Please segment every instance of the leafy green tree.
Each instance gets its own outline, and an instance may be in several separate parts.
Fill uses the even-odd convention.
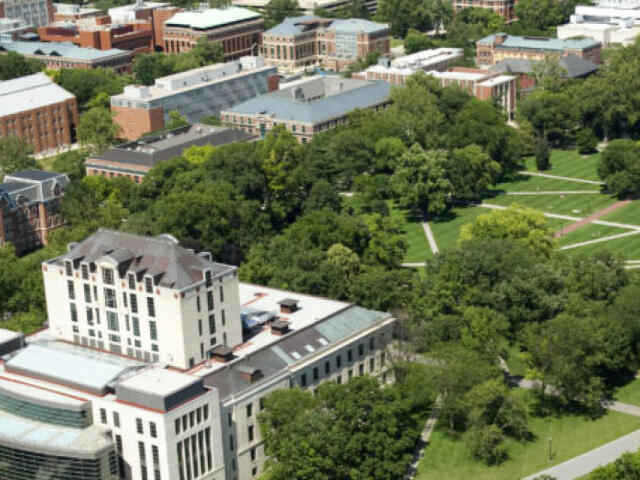
[[[515,13],[519,21],[525,29],[529,29],[534,31],[545,31],[550,27],[561,24],[564,18],[562,6],[560,0],[519,0],[515,7]]]
[[[551,165],[550,161],[551,153],[548,143],[544,137],[542,137],[537,140],[536,144],[535,157],[536,166],[539,171],[544,171],[550,169]]]
[[[208,116],[202,117],[199,121],[199,123],[201,123],[214,126],[219,126],[221,125],[221,121],[219,117],[214,115],[206,115]]]
[[[506,354],[504,343],[509,328],[509,324],[507,320],[503,315],[488,307],[480,307],[470,306],[465,309],[462,314],[463,320],[466,326],[461,329],[462,343],[468,348],[478,352],[490,361],[496,362]]]
[[[44,70],[45,66],[44,62],[36,59],[27,59],[24,56],[12,51],[8,51],[5,55],[0,55],[0,80],[8,80],[36,73]]]
[[[570,97],[564,92],[555,93],[547,90],[537,90],[528,95],[519,103],[517,113],[518,118],[528,120],[532,125],[537,135],[545,138],[552,142],[561,143],[567,139],[575,125],[574,114]]]
[[[79,69],[62,69],[56,74],[55,79],[56,83],[76,96],[80,109],[84,109],[86,104],[100,93],[104,93],[109,96],[113,96],[122,92],[124,87],[133,82],[133,78],[127,74],[117,74],[111,69],[98,68],[89,70]]]
[[[404,40],[404,49],[406,54],[410,54],[431,48],[433,48],[434,44],[432,40],[427,36],[415,30],[410,29],[407,34]]]
[[[504,441],[504,435],[497,425],[490,424],[471,427],[465,436],[465,442],[469,451],[473,457],[482,461],[488,465],[496,465],[503,461],[507,456],[505,449],[499,445]]]
[[[144,85],[153,85],[156,78],[168,75],[174,73],[173,62],[167,61],[164,54],[156,52],[154,53],[143,53],[135,56],[133,68],[137,81]]]
[[[584,128],[577,132],[576,137],[576,143],[578,150],[580,154],[588,154],[596,152],[598,141],[597,137],[591,128]]]
[[[549,255],[555,246],[554,241],[551,237],[551,232],[547,225],[543,212],[527,207],[513,204],[504,210],[495,210],[488,214],[479,215],[474,222],[463,226],[461,232],[461,240],[465,241],[476,238],[509,239],[523,244],[534,250]]]
[[[195,45],[193,47],[188,53],[199,65],[203,66],[214,63],[220,63],[224,61],[224,51],[221,43],[209,41],[206,36],[204,36],[199,38]]]
[[[82,145],[95,151],[102,151],[113,145],[118,137],[120,130],[120,126],[114,122],[111,111],[103,107],[94,107],[81,115],[78,124],[78,137]]]
[[[424,218],[441,215],[450,207],[450,197],[452,193],[452,186],[450,181],[445,178],[445,159],[443,154],[437,151],[425,152],[419,145],[415,144],[401,156],[396,169],[390,180],[390,186],[401,207],[406,208]]]
[[[495,161],[477,145],[470,145],[463,148],[455,149],[450,152],[446,167],[446,175],[452,186],[452,191],[453,199],[457,202],[470,202],[476,200],[487,190],[489,186],[494,184],[498,178],[501,170],[500,164]]]
[[[453,45],[451,46],[466,47],[474,45],[476,41],[490,34],[504,31],[504,18],[492,10],[484,8],[467,8],[457,11],[452,21],[447,28],[447,41]]]
[[[179,111],[173,110],[168,113],[169,120],[165,128],[169,130],[178,128],[189,125],[189,123],[185,116],[181,115]]]
[[[85,176],[85,171],[84,164],[85,160],[88,155],[88,152],[84,150],[71,150],[73,151],[64,152],[56,155],[52,163],[52,170],[59,173],[64,173],[68,175],[69,179],[73,182],[80,180]]]
[[[14,136],[9,136],[4,138],[0,138],[0,173],[5,175],[18,171],[31,168],[37,168],[37,161],[31,156],[33,149],[22,137]]]
[[[290,17],[298,15],[300,11],[300,8],[297,0],[270,0],[265,7],[265,29],[268,29],[282,22],[286,17]]]
[[[597,169],[599,176],[606,182],[607,188],[622,196],[633,194],[640,190],[640,145],[632,140],[620,139],[611,142],[601,153]]]
[[[558,92],[561,88],[564,79],[567,75],[566,69],[559,64],[560,57],[556,55],[548,55],[543,59],[532,64],[532,75],[536,85],[536,87],[547,91]]]
[[[437,0],[381,0],[378,5],[377,14],[378,18],[391,24],[391,32],[394,37],[403,39],[411,28],[421,32],[426,32],[440,26],[438,22],[445,21],[452,16],[452,9],[450,5],[443,1]]]

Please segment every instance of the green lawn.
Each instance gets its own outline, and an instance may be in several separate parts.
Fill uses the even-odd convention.
[[[563,150],[553,149],[551,159],[552,168],[544,173],[555,175],[585,179],[590,180],[601,180],[598,176],[596,170],[597,164],[599,157],[599,153],[588,155],[584,158],[575,150]],[[525,159],[525,169],[529,171],[537,171],[534,157],[529,157]]]
[[[433,434],[431,440],[419,465],[417,480],[516,480],[567,460],[640,428],[640,418],[615,412],[608,412],[605,416],[593,421],[583,417],[573,416],[542,418],[531,418],[530,427],[535,435],[535,440],[528,442],[508,441],[507,448],[509,459],[495,467],[488,467],[470,457],[462,441],[453,439],[437,429]],[[552,438],[553,463],[548,461],[548,437]]]
[[[601,218],[601,220],[637,225],[640,225],[640,200],[635,200],[634,202],[619,209]]]
[[[600,186],[596,185],[551,178],[523,175],[519,175],[513,181],[500,183],[495,186],[493,190],[498,191],[571,191],[577,190],[582,191],[598,191]]]
[[[488,213],[487,209],[480,207],[470,207],[466,208],[456,208],[451,211],[451,216],[440,221],[435,220],[429,222],[432,231],[440,252],[456,246],[460,237],[460,231],[463,225],[473,222],[479,214]]]
[[[516,203],[537,209],[549,213],[553,213],[581,217],[587,216],[595,212],[616,202],[618,200],[613,196],[601,194],[555,195],[520,195],[516,196],[503,194],[495,197],[486,198],[484,202],[491,204],[495,204],[507,206],[513,203]]]
[[[395,47],[402,46],[404,43],[404,39],[392,38],[391,41],[390,45],[392,49],[393,48]]]
[[[635,379],[623,387],[618,390],[615,395],[616,400],[621,402],[630,404],[640,406],[640,379]]]
[[[433,256],[427,240],[424,231],[420,222],[409,217],[406,211],[394,205],[393,201],[387,202],[389,208],[390,216],[396,219],[400,224],[405,233],[405,237],[408,243],[408,248],[403,262],[410,263],[424,262]]]
[[[622,228],[600,225],[591,223],[580,228],[568,234],[564,235],[558,240],[561,246],[568,245],[587,241],[609,236],[627,232],[630,230]]]
[[[629,260],[640,260],[640,234],[612,240],[571,249],[564,251],[567,255],[588,255],[603,250],[607,250]]]

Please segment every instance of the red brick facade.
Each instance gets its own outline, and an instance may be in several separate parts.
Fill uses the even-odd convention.
[[[149,132],[155,131],[164,128],[163,111],[162,107],[157,107],[149,110],[145,109],[132,107],[112,106],[112,111],[114,115],[114,120],[121,128],[120,136],[129,139],[136,139]]]
[[[454,10],[458,11],[467,8],[483,8],[492,10],[501,16],[507,21],[515,20],[514,7],[518,0],[453,0],[453,4]]]

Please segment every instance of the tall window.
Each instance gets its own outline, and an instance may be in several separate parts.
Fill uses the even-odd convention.
[[[212,284],[212,274],[209,270],[205,272],[206,286],[206,287],[210,287]]]
[[[140,418],[136,418],[136,430],[138,434],[143,434],[143,423],[141,419]]]
[[[132,323],[134,336],[140,337],[140,334],[139,319],[136,317],[132,317]]]
[[[72,276],[73,274],[73,269],[72,262],[70,261],[66,261],[65,263],[65,267],[66,275],[68,276]]]
[[[72,300],[76,299],[75,298],[75,293],[74,284],[73,280],[68,280],[67,282],[68,294],[68,298]]]
[[[150,321],[149,323],[150,335],[150,339],[153,340],[157,340],[157,333],[156,322],[154,321]]]
[[[138,313],[138,309],[137,296],[135,293],[130,293],[130,304],[131,312],[134,313]]]
[[[109,308],[116,308],[116,297],[115,290],[110,288],[104,288],[104,296],[105,306]]]
[[[154,316],[155,318],[155,308],[154,299],[151,297],[147,297],[147,304],[148,316],[153,318]]]
[[[103,283],[110,285],[114,285],[114,273],[113,269],[108,268],[104,268],[103,267],[102,272]]]
[[[76,306],[74,303],[70,303],[70,309],[71,321],[73,322],[77,322],[78,320],[78,318]]]
[[[220,286],[219,289],[220,302],[224,302],[224,293],[223,286]]]
[[[213,291],[208,291],[207,294],[207,306],[209,311],[213,310],[214,306],[214,300]]]
[[[119,331],[118,318],[116,313],[109,311],[107,311],[107,319],[108,329],[112,331]]]
[[[214,334],[216,332],[215,321],[215,316],[216,315],[212,314],[210,315],[209,316],[209,330],[210,334]]]
[[[82,264],[81,267],[81,271],[82,277],[84,280],[88,280],[89,278],[89,272],[88,265],[84,264]]]
[[[141,469],[141,476],[142,480],[147,480],[147,475],[146,458],[145,447],[143,442],[138,442],[139,455],[140,459]]]
[[[83,287],[84,291],[84,295],[85,303],[91,303],[92,300],[91,295],[91,289],[89,284],[84,284]]]
[[[129,289],[134,290],[135,290],[135,275],[131,273],[129,273],[128,276],[128,285]]]
[[[147,277],[145,279],[145,288],[147,293],[153,293],[153,283],[152,278],[148,277]]]
[[[157,438],[157,432],[156,423],[154,422],[150,422],[150,436],[153,438]]]
[[[113,413],[113,422],[115,427],[119,428],[120,426],[120,420],[119,413],[115,411]]]

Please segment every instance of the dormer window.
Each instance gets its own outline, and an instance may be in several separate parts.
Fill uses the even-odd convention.
[[[86,263],[81,265],[81,271],[82,277],[84,280],[88,280],[89,278],[89,268],[87,264]]]
[[[135,285],[136,281],[135,274],[131,273],[129,273],[128,276],[128,285],[129,289],[134,290],[135,290]]]
[[[114,273],[113,269],[107,268],[102,268],[102,276],[103,282],[104,284],[113,285],[114,283]]]
[[[68,261],[65,261],[65,267],[66,275],[68,276],[72,276],[73,274],[73,265],[71,261],[70,260],[66,260]]]
[[[148,277],[145,277],[145,288],[147,293],[153,293],[153,281],[151,277],[150,276],[146,276]]]

